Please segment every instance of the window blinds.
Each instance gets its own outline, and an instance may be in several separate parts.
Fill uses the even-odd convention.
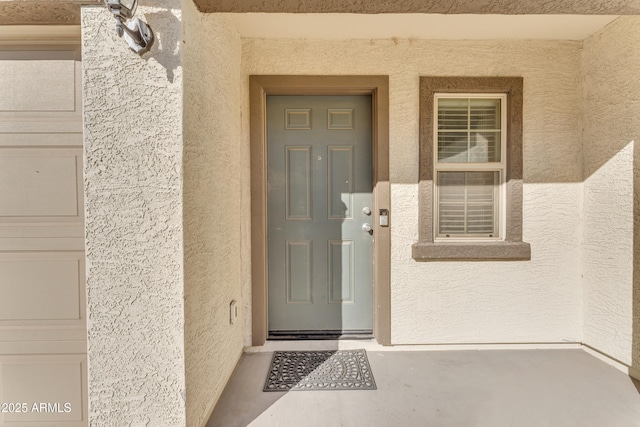
[[[438,103],[438,133],[437,137],[438,147],[438,162],[500,162],[500,154],[501,124],[500,99],[441,98]]]
[[[451,235],[491,235],[495,233],[495,223],[494,219],[496,203],[496,189],[499,182],[499,172],[438,172],[439,193],[439,233],[444,236]]]

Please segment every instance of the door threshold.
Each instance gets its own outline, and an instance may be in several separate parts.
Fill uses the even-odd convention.
[[[270,341],[286,341],[319,340],[370,340],[374,338],[373,331],[369,330],[343,331],[315,331],[294,330],[290,331],[270,331],[267,340]]]

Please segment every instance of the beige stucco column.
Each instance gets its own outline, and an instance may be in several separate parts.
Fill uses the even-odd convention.
[[[182,113],[181,0],[154,0],[140,3],[137,16],[148,22],[155,32],[157,40],[148,58],[143,59],[131,52],[123,40],[116,36],[114,19],[103,6],[84,6],[82,12],[84,135],[84,178],[86,206],[87,293],[88,307],[89,425],[102,426],[185,426],[184,306],[182,192]]]

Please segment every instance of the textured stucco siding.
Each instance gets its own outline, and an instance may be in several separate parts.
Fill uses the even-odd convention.
[[[392,344],[539,342],[574,342],[582,340],[581,229],[582,182],[580,90],[580,43],[547,41],[486,41],[350,40],[346,41],[245,39],[243,43],[244,111],[248,111],[247,76],[253,74],[382,74],[390,77],[390,152],[392,240],[391,279],[392,305]],[[411,258],[411,245],[418,240],[418,161],[419,79],[420,75],[461,76],[524,76],[524,240],[532,245],[532,260],[523,262],[417,262]],[[248,120],[244,117],[244,145],[248,145]],[[245,342],[249,343],[250,331],[247,327]],[[244,294],[249,295],[250,288],[247,282]]]
[[[242,269],[241,226],[243,217],[241,209],[241,99],[241,44],[240,37],[230,19],[219,15],[205,15],[198,12],[189,0],[184,0],[184,212],[185,254],[185,340],[187,396],[187,426],[199,426],[205,423],[243,351]],[[229,324],[229,302],[237,300],[241,315],[235,324]]]
[[[104,2],[100,0],[0,0],[0,25],[75,25],[80,24],[80,13],[81,5],[86,4],[100,4]]]
[[[584,307],[585,318],[584,327],[585,343],[625,363],[640,366],[640,293],[637,282],[634,290],[634,277],[638,282],[640,250],[634,247],[634,215],[637,246],[640,208],[638,198],[638,155],[636,147],[640,140],[640,17],[624,17],[617,20],[585,41],[583,57],[584,91],[584,210],[585,214],[584,233]]]
[[[180,43],[180,2],[176,0],[158,0],[153,6],[141,5],[138,10],[151,24],[158,38],[149,58],[145,60],[130,52],[125,42],[116,36],[114,19],[104,7],[84,7],[82,13],[84,132],[84,184],[86,208],[87,297],[88,303],[89,418],[91,426],[181,426],[185,425],[184,322],[182,196],[182,81]]]

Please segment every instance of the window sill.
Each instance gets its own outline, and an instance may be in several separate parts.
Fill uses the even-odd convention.
[[[412,257],[418,261],[454,261],[459,260],[478,261],[482,260],[497,261],[502,260],[506,261],[511,260],[531,260],[531,251],[530,244],[525,242],[509,242],[501,241],[499,242],[422,242],[415,243],[412,247]]]

